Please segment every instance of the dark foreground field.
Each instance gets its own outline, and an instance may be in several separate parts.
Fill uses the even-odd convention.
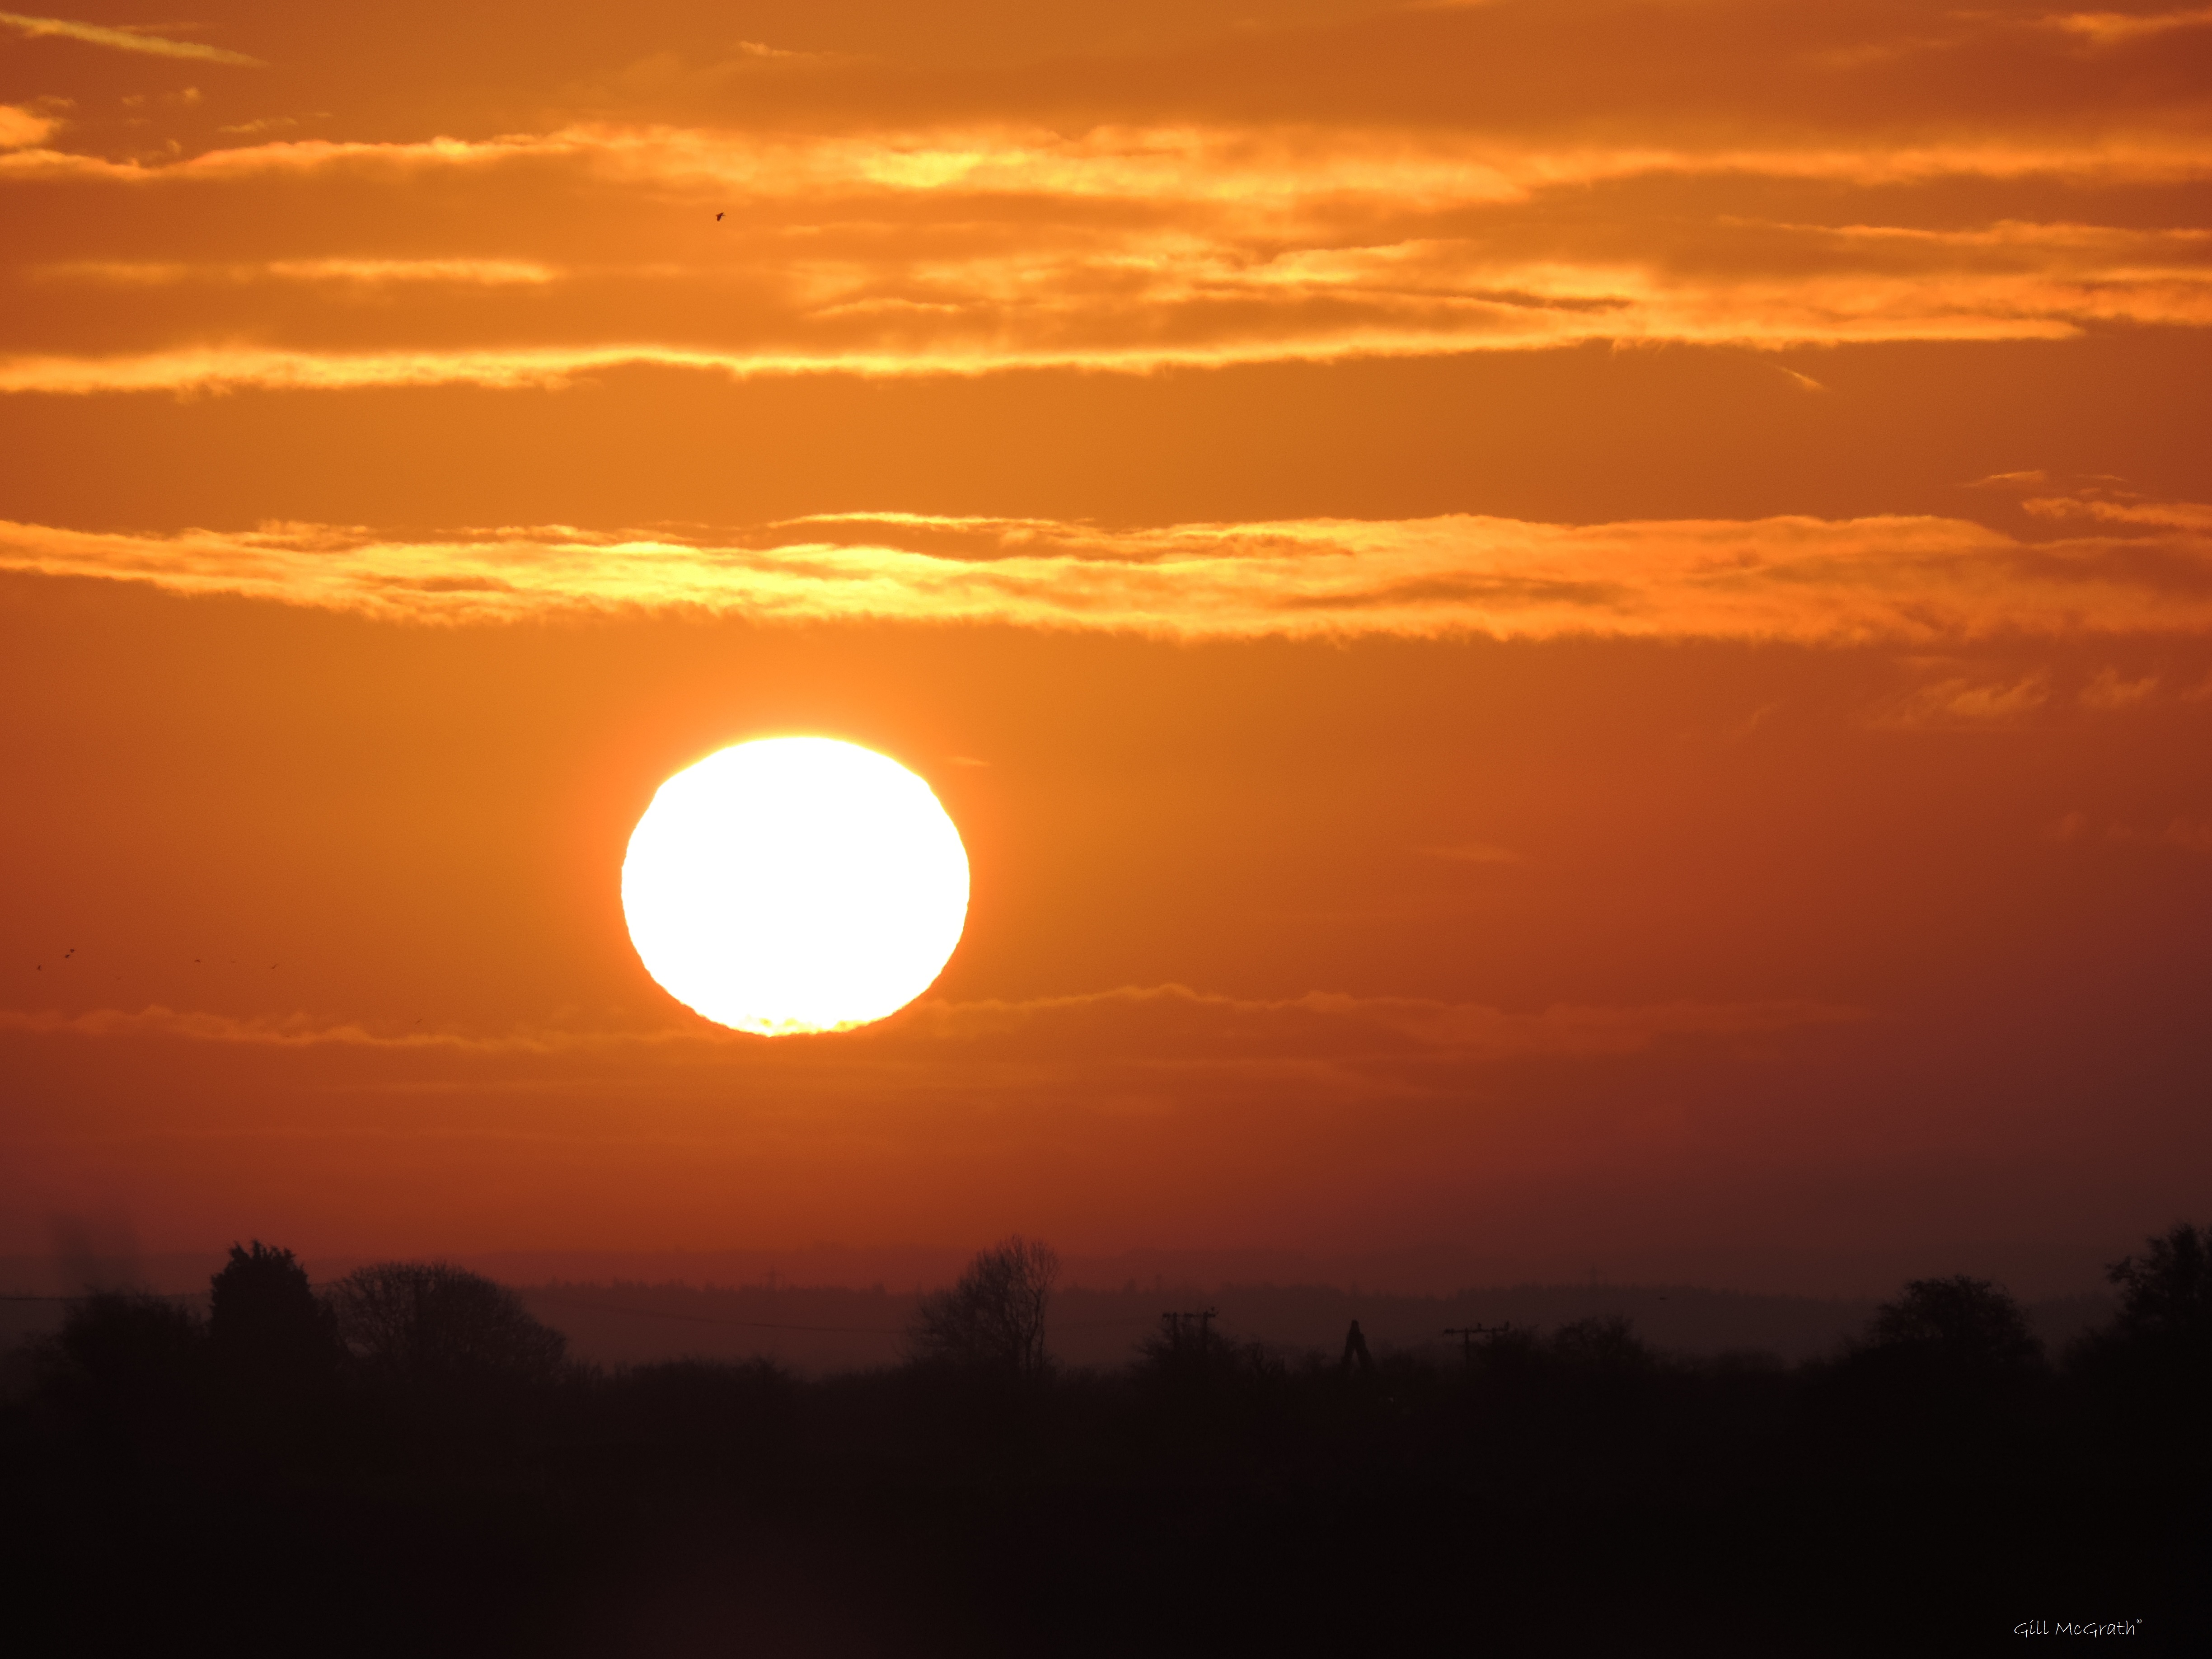
[[[1288,1651],[1812,1655],[1983,1651],[2095,1624],[2121,1651],[2212,1652],[2203,1591],[2212,1556],[2205,1280],[2201,1252],[2054,1364],[1997,1293],[1964,1279],[1913,1286],[1850,1352],[1814,1364],[1662,1358],[1618,1321],[1475,1337],[1463,1355],[1358,1363],[1266,1354],[1192,1322],[1112,1371],[927,1363],[804,1382],[768,1365],[677,1363],[607,1372],[573,1366],[507,1292],[456,1270],[394,1269],[372,1303],[319,1297],[274,1254],[249,1260],[207,1321],[156,1297],[87,1298],[56,1340],[14,1357],[1,1423],[10,1651],[603,1655],[1139,1655]]]

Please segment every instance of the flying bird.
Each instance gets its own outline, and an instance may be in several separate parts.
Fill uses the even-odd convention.
[[[723,219],[725,216],[723,212],[718,212],[715,216],[716,222],[720,222]]]

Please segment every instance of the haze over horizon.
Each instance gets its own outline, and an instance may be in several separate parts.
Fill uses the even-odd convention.
[[[1406,1283],[1627,1280],[1858,1297],[1954,1271],[2070,1295],[2148,1234],[2203,1212],[2212,1117],[2212,12],[1716,0],[1002,6],[657,0],[618,9],[398,4],[355,15],[215,0],[186,27],[102,6],[0,20],[0,1256],[46,1259],[58,1225],[180,1256],[258,1237],[317,1259],[817,1254],[948,1262],[1014,1231],[1080,1257],[1401,1262]],[[927,994],[862,1030],[764,1040],[708,1024],[653,983],[625,933],[618,877],[629,833],[664,779],[726,744],[793,733],[849,738],[923,777],[958,828],[973,872],[965,934]]]

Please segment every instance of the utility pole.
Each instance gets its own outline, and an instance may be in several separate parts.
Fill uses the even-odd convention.
[[[1218,1316],[1218,1310],[1210,1307],[1202,1310],[1175,1312],[1164,1312],[1161,1317],[1172,1350],[1179,1353],[1183,1351],[1187,1322],[1196,1322],[1199,1351],[1204,1353],[1210,1343],[1210,1324]]]
[[[1513,1329],[1510,1321],[1495,1326],[1476,1324],[1463,1328],[1446,1328],[1442,1334],[1448,1336],[1458,1336],[1462,1339],[1463,1362],[1471,1365],[1476,1344],[1480,1339],[1500,1337]]]

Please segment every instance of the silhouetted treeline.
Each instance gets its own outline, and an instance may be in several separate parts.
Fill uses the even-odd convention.
[[[231,1652],[1136,1654],[1432,1647],[1444,1632],[1497,1652],[1833,1654],[1978,1651],[2033,1620],[2137,1620],[2136,1646],[2191,1652],[2212,1526],[2212,1231],[2179,1225],[2112,1268],[2118,1316],[2061,1354],[2048,1354],[2001,1287],[1964,1277],[1910,1284],[1844,1352],[1796,1367],[1757,1355],[1690,1360],[1654,1351],[1625,1318],[1458,1330],[1444,1349],[1286,1353],[1243,1340],[1206,1310],[1176,1309],[1118,1370],[1069,1370],[1049,1363],[1052,1253],[1017,1238],[981,1255],[958,1285],[922,1304],[907,1364],[805,1382],[766,1362],[585,1367],[504,1286],[445,1263],[384,1263],[316,1287],[286,1250],[241,1246],[214,1280],[204,1320],[168,1298],[109,1292],[73,1304],[58,1336],[14,1362],[0,1420],[15,1629],[66,1631],[52,1652],[104,1652],[219,1639]]]

